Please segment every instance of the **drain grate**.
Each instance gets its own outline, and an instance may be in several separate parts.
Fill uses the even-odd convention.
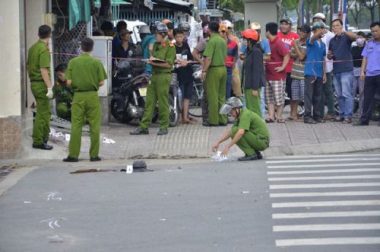
[[[1,166],[0,169],[0,182],[3,179],[13,171],[16,167],[16,165],[4,165],[6,166]]]

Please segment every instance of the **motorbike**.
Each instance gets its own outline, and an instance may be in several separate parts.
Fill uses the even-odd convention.
[[[202,106],[204,111],[208,110],[204,107],[207,106],[204,99],[204,90],[203,83],[201,79],[202,69],[201,65],[193,65],[193,94],[192,98],[190,102],[189,114],[194,117],[202,117]]]
[[[150,75],[144,73],[134,76],[132,68],[128,61],[120,61],[117,65],[115,74],[113,80],[113,97],[111,100],[111,113],[116,120],[122,123],[129,123],[133,120],[141,120],[144,114],[146,94],[150,79]],[[173,127],[177,126],[179,121],[182,102],[182,98],[176,77],[173,77],[169,93],[169,126]],[[158,107],[156,107],[153,116],[152,122],[156,122],[158,119]]]
[[[113,80],[113,96],[111,102],[111,113],[116,120],[122,123],[128,123],[135,119],[140,120],[143,116],[145,105],[145,101],[146,89],[149,83],[150,77],[146,74],[140,74],[134,77],[132,74],[131,64],[127,61],[120,61],[117,65],[115,74]]]
[[[169,108],[170,112],[169,117],[169,125],[170,127],[174,127],[178,125],[182,109],[183,99],[182,93],[177,79],[177,74],[173,72],[169,92]]]

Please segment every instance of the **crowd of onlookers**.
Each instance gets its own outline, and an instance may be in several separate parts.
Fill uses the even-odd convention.
[[[197,62],[202,65],[206,108],[204,112],[207,116],[202,124],[206,126],[226,125],[226,121],[218,115],[218,111],[225,100],[232,96],[241,97],[246,107],[263,117],[267,123],[293,121],[302,121],[308,124],[322,123],[326,121],[336,121],[348,124],[353,123],[354,113],[359,118],[353,125],[368,125],[371,118],[375,94],[380,92],[380,22],[370,24],[371,34],[360,32],[355,33],[346,31],[340,18],[333,20],[330,28],[326,23],[326,16],[322,13],[318,13],[313,16],[311,25],[297,26],[297,33],[292,30],[293,24],[289,18],[282,18],[279,24],[272,22],[262,27],[258,22],[252,22],[247,29],[236,37],[233,24],[229,20],[202,23],[202,33],[195,48],[190,48],[187,39],[191,31],[189,24],[185,22],[175,26],[170,20],[161,20],[168,27],[167,38],[176,47],[176,60],[173,73],[176,73],[184,98],[182,122],[191,123],[194,119],[188,116],[189,105],[193,90],[193,79],[191,63]],[[152,56],[153,45],[156,41],[156,23],[138,28],[141,41],[137,46],[131,39],[131,33],[123,20],[116,25],[116,33],[111,33],[114,37],[112,55],[115,62],[121,59],[141,57],[148,59]],[[289,99],[290,112],[285,119],[283,114],[285,99]],[[152,65],[146,64],[145,73],[152,74]],[[112,27],[104,26],[104,33],[108,34]],[[225,46],[220,44],[223,39]]]
[[[264,117],[267,123],[293,121],[302,121],[308,124],[322,123],[326,121],[337,121],[345,124],[368,125],[371,118],[375,95],[380,92],[380,22],[375,22],[370,25],[371,34],[357,33],[345,31],[342,20],[337,18],[331,22],[331,29],[326,23],[326,17],[322,12],[313,16],[311,27],[307,24],[297,27],[297,32],[292,31],[292,21],[287,18],[281,19],[279,24],[271,22],[266,24],[264,36],[260,23],[252,22],[249,28],[242,32],[243,43],[239,43],[238,39],[233,35],[233,25],[228,21],[222,21],[216,30],[213,23],[209,24],[207,36],[218,32],[227,44],[225,59],[226,77],[226,92],[217,94],[207,94],[207,98],[211,99],[215,105],[216,99],[222,100],[233,95],[243,98],[247,108]],[[206,43],[202,40],[193,52],[196,59],[200,59]],[[290,114],[286,120],[283,116],[283,112],[286,94],[290,100]],[[208,80],[205,74],[205,88],[215,92],[215,88],[210,87],[217,85],[214,79]],[[238,57],[243,61],[240,82],[237,64]],[[218,51],[214,49],[213,53],[203,54],[206,58],[213,58]],[[213,123],[208,122],[204,125],[215,126],[218,122],[209,116]],[[299,104],[303,104],[304,110],[300,115]],[[357,96],[359,101],[356,110],[354,102]],[[354,112],[359,119],[353,123]],[[206,72],[211,68],[207,66],[203,68]],[[221,119],[218,124],[224,124]]]

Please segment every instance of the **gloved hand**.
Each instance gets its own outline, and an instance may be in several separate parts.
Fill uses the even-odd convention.
[[[52,99],[53,97],[53,92],[52,88],[48,88],[48,91],[46,95],[49,99]]]

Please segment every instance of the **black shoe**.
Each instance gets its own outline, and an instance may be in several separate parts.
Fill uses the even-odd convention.
[[[41,144],[37,145],[39,144],[33,144],[32,147],[36,149],[47,150],[52,150],[53,148],[54,147],[45,143]]]
[[[252,154],[254,155],[248,156],[246,154],[246,156],[239,158],[238,157],[238,161],[249,161],[258,160],[258,158],[256,154]]]
[[[326,121],[324,119],[318,118],[313,120],[317,123],[325,123]]]
[[[159,129],[158,133],[156,134],[159,136],[167,135],[168,134],[168,130],[166,129]]]
[[[263,158],[263,157],[261,153],[262,152],[256,151],[256,155],[258,160],[264,159]]]
[[[130,132],[130,135],[147,135],[149,134],[149,130],[147,129],[140,128],[136,128],[134,131]]]
[[[67,158],[63,159],[63,162],[78,162],[79,161],[78,158],[73,158],[69,156]]]
[[[315,124],[318,123],[311,118],[305,118],[304,121],[305,124]]]
[[[354,122],[353,125],[354,126],[367,126],[370,124],[367,122],[368,123],[364,122],[363,122],[359,120],[359,121]]]
[[[91,162],[95,162],[103,160],[98,156],[96,157],[91,157],[90,160]]]
[[[202,124],[203,126],[208,127],[215,127],[220,125],[218,125],[210,124],[208,121],[204,121]]]

